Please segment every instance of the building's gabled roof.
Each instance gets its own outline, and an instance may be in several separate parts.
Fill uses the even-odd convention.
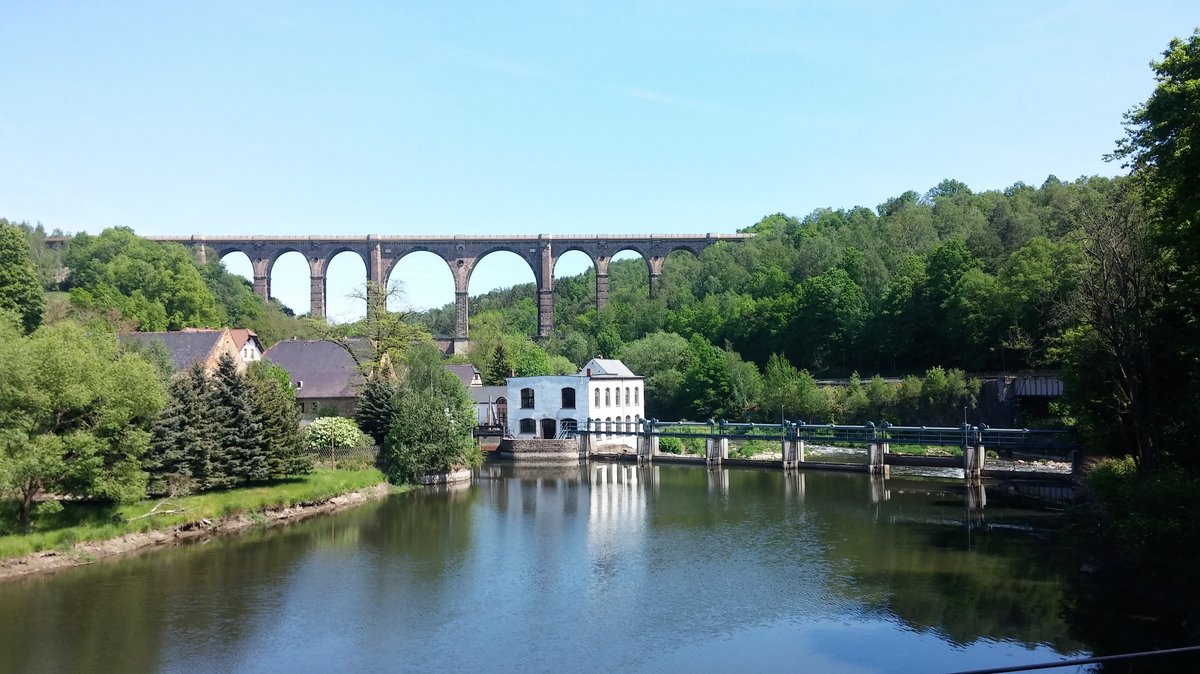
[[[445,367],[458,377],[466,387],[479,387],[481,384],[480,372],[473,365],[467,364],[449,364]]]
[[[262,344],[255,332],[247,328],[231,328],[230,333],[235,345],[239,352],[243,349],[248,342],[252,340],[261,352],[262,350]]]
[[[118,335],[119,341],[147,343],[157,341],[162,343],[169,353],[176,368],[182,370],[190,367],[195,361],[205,364],[218,353],[222,339],[228,330],[188,329],[183,331],[163,332],[141,332]]]
[[[294,383],[304,382],[296,390],[298,399],[350,398],[356,396],[358,387],[364,380],[363,375],[355,361],[343,346],[334,342],[321,340],[292,340],[279,341],[264,353],[263,358],[282,367],[290,373]],[[365,340],[350,340],[350,345],[363,363],[364,354],[370,352]]]
[[[585,365],[581,370],[579,374],[588,375],[590,370],[590,376],[594,378],[599,377],[639,378],[639,376],[635,374],[622,362],[616,359],[612,359],[594,358]]]

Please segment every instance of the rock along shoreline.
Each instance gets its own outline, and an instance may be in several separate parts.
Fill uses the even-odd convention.
[[[302,520],[316,515],[331,513],[351,508],[387,496],[391,491],[388,483],[384,482],[367,488],[349,492],[323,500],[256,512],[257,517],[241,514],[215,519],[206,519],[143,532],[130,533],[115,538],[77,543],[67,550],[46,550],[0,561],[0,583],[30,576],[45,574],[131,553],[189,543],[200,542],[216,537],[245,531],[257,526],[278,526]]]

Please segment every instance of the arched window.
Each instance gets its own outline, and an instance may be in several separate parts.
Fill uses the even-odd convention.
[[[534,419],[521,419],[519,423],[521,434],[532,434],[536,432],[536,425]]]
[[[624,398],[626,407],[630,405],[630,388],[626,386],[625,390],[625,394]]]
[[[594,394],[594,406],[598,408],[600,407],[601,399],[601,392],[599,388],[596,388]]]
[[[634,397],[634,404],[636,405],[640,404],[639,399],[639,391],[638,387],[634,387],[633,391]]]
[[[531,409],[535,407],[535,403],[534,390],[531,388],[523,388],[521,391],[521,409]]]
[[[561,390],[561,405],[563,409],[574,409],[576,406],[576,390],[572,387],[563,387]]]
[[[607,388],[605,390],[605,407],[611,407],[612,403],[611,402],[611,389]]]
[[[634,425],[633,427],[632,417],[626,414],[625,421],[625,429],[627,433],[633,433],[635,430]]]
[[[613,431],[613,423],[611,417],[607,417],[605,421],[605,430],[606,434],[611,435]]]

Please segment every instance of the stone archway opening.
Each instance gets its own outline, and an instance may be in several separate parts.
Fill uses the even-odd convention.
[[[225,253],[220,259],[220,263],[228,273],[243,277],[252,287],[254,275],[253,266],[249,257],[244,252],[235,250]]]
[[[394,265],[387,280],[390,292],[387,305],[388,311],[428,312],[435,325],[430,327],[435,334],[453,335],[455,281],[447,262],[440,255],[427,251],[414,251],[404,255]]]
[[[311,310],[310,275],[310,267],[307,259],[300,253],[294,250],[290,250],[276,257],[269,269],[270,296],[279,300],[285,307],[296,315],[308,314]]]
[[[511,326],[530,336],[537,335],[538,323],[538,293],[536,277],[528,262],[518,254],[505,250],[493,250],[478,258],[471,271],[468,283],[468,294],[471,298],[470,311],[471,321],[476,319],[488,308],[478,301],[479,297],[493,291],[505,291],[519,293],[521,297],[517,310],[504,317]],[[530,286],[527,291],[518,287],[526,284]],[[528,296],[529,302],[523,301]]]
[[[327,320],[331,323],[350,323],[363,319],[366,315],[367,308],[366,289],[367,269],[361,255],[354,251],[344,250],[337,253],[328,260],[324,276],[325,289],[324,296],[324,309]]]

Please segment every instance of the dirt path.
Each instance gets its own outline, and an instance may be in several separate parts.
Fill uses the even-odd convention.
[[[155,547],[166,547],[246,530],[257,525],[274,526],[298,521],[315,515],[336,512],[384,497],[391,492],[388,483],[381,484],[333,497],[323,501],[263,511],[255,519],[245,514],[212,520],[206,519],[146,532],[131,533],[111,539],[78,543],[68,550],[48,550],[0,561],[0,582],[92,563],[99,560]]]

